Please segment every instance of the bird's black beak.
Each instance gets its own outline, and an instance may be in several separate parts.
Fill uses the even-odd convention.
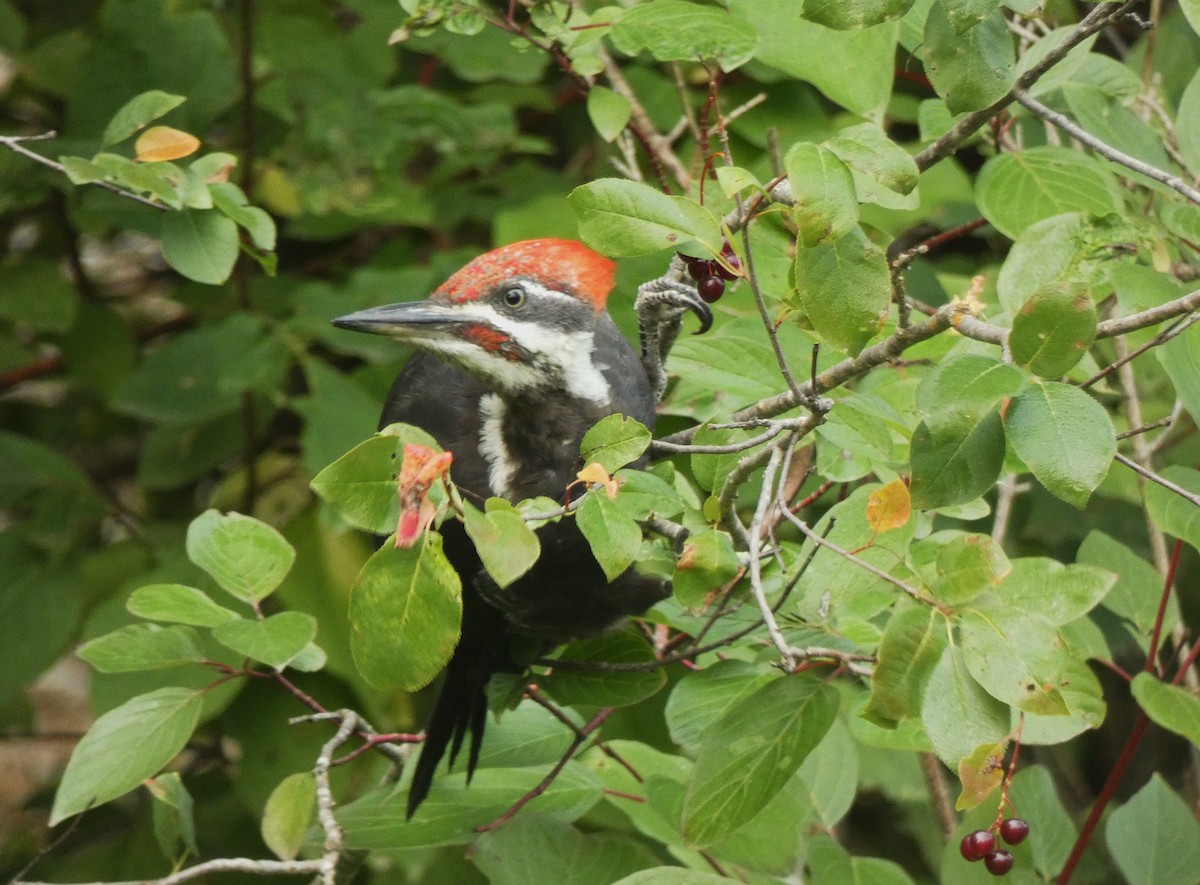
[[[339,328],[401,338],[423,336],[438,329],[447,329],[460,325],[467,319],[452,307],[429,301],[402,303],[371,308],[333,319],[332,324]]]

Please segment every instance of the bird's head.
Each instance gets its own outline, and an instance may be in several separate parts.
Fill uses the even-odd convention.
[[[455,273],[426,300],[372,308],[333,320],[334,326],[388,336],[434,354],[476,376],[493,391],[514,395],[541,389],[559,389],[579,398],[600,402],[608,396],[607,386],[592,360],[597,324],[606,319],[605,302],[614,282],[615,264],[577,241],[541,239],[516,243],[480,255]]]

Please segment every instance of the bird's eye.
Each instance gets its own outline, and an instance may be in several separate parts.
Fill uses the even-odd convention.
[[[525,303],[526,297],[524,289],[518,286],[514,286],[506,289],[503,294],[503,298],[506,305],[510,307],[518,307]]]

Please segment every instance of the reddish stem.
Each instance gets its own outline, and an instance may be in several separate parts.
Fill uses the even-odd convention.
[[[492,822],[477,828],[475,832],[487,832],[498,828],[506,823],[522,809],[525,805],[545,792],[561,772],[590,734],[599,728],[616,708],[608,707],[600,710],[593,719],[579,730],[568,749],[542,781],[518,800],[506,811]]]
[[[1164,586],[1152,631],[1147,658],[1144,670],[1151,673],[1158,671],[1157,661],[1160,639],[1167,606],[1169,602],[1171,590],[1183,548],[1183,542],[1177,539],[1175,543],[1165,579]]]
[[[1071,877],[1091,839],[1096,827],[1127,771],[1150,722],[1146,713],[1140,710],[1120,755],[1116,761],[1091,810],[1064,866],[1056,879],[1056,885],[1068,885]],[[1176,571],[1182,552],[1182,541],[1177,539],[1165,578],[1147,655],[1144,672],[1155,673],[1163,623]],[[1184,666],[1175,677],[1177,685],[1186,671]],[[1188,657],[1194,662],[1195,658],[1194,650]]]

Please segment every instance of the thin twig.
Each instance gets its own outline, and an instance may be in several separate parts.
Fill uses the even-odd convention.
[[[1122,356],[1099,372],[1078,385],[1081,389],[1085,389],[1116,371],[1122,366],[1148,351],[1174,338],[1200,319],[1200,313],[1194,313],[1179,320],[1159,333],[1152,339],[1136,349]]]
[[[1200,507],[1200,496],[1174,483],[1135,461],[1118,452],[1114,457],[1120,463],[1128,467],[1146,479],[1182,497],[1195,505]]]
[[[547,710],[552,716],[569,729],[578,737],[584,739],[588,737],[583,728],[574,722],[555,704],[547,698],[536,685],[530,684],[526,686],[526,693],[530,700]],[[637,783],[643,783],[644,779],[634,766],[598,738],[594,740],[594,745],[604,753],[627,770]]]
[[[1015,100],[1036,115],[1060,129],[1105,158],[1168,186],[1194,203],[1200,205],[1200,192],[1178,176],[1160,169],[1115,148],[1084,129],[1068,117],[1048,107],[1035,99],[1022,89],[1014,89],[1012,94]]]
[[[735,520],[735,526],[747,546],[749,557],[748,567],[751,591],[772,642],[780,653],[785,672],[792,672],[796,665],[790,646],[779,627],[766,597],[762,582],[761,565],[759,554],[764,523],[768,507],[775,499],[775,480],[783,455],[782,450],[777,446],[772,448],[763,476],[758,502],[749,527],[744,527],[739,520]]]
[[[596,731],[616,708],[607,707],[600,710],[575,736],[569,748],[546,776],[532,789],[525,794],[501,815],[490,823],[476,828],[475,832],[486,832],[494,830],[511,820],[525,805],[545,792],[551,785],[592,732]]]
[[[685,191],[690,189],[691,177],[688,171],[664,137],[658,132],[648,114],[621,71],[608,54],[601,49],[600,56],[605,70],[605,74],[615,92],[625,98],[630,104],[631,111],[630,130],[644,145],[656,163],[669,170],[681,188]]]
[[[785,510],[785,517],[819,546],[824,547],[901,590],[917,601],[930,606],[948,615],[953,614],[949,609],[937,601],[924,595],[918,590],[905,582],[861,558],[851,551],[845,549],[815,532],[805,521]]]
[[[23,146],[22,142],[51,140],[57,137],[57,132],[49,131],[38,135],[26,136],[0,136],[0,144],[21,155],[66,176],[68,171],[63,165]],[[99,180],[88,183],[130,200],[158,210],[167,210],[164,204],[130,191],[121,188],[107,181]]]

